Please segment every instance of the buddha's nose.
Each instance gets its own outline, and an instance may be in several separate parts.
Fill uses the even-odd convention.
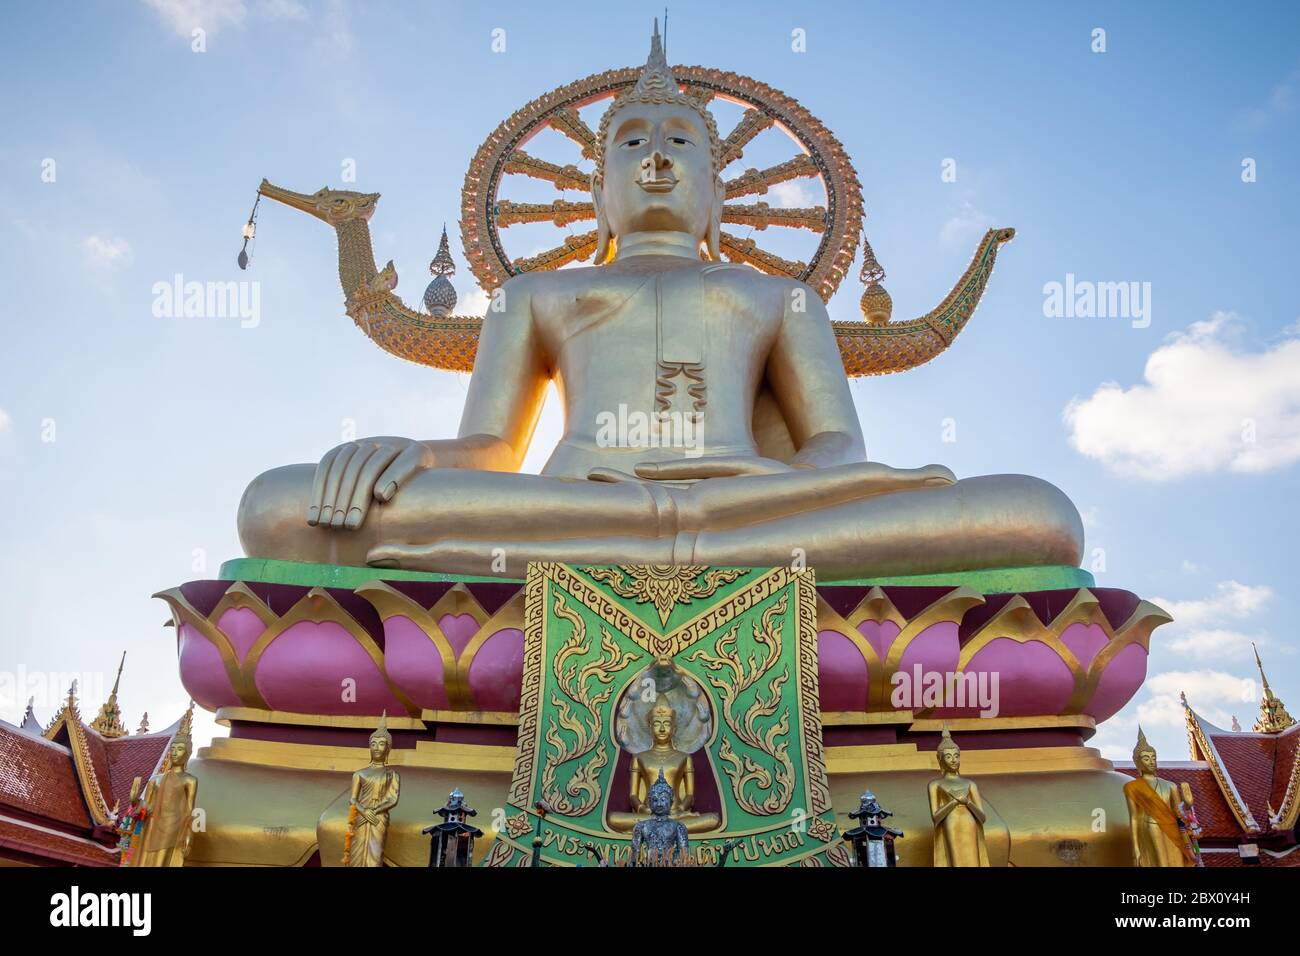
[[[656,172],[660,170],[667,169],[672,167],[672,159],[656,148],[651,154],[642,160],[641,166],[644,171]]]

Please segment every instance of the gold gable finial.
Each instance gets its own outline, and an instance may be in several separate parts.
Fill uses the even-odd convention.
[[[1268,683],[1257,648],[1252,641],[1252,647],[1262,682],[1263,694],[1260,705],[1260,716],[1252,729],[1257,733],[1279,733],[1294,725],[1295,721],[1289,714],[1282,702],[1272,691]]]
[[[123,671],[126,653],[124,652],[121,659],[113,687],[108,698],[101,707],[99,712],[95,719],[91,722],[90,727],[106,738],[114,738],[126,735],[127,731],[121,720],[121,714],[117,699],[121,676]]]

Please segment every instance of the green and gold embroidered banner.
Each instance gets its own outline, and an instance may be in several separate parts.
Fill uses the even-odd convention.
[[[671,819],[687,828],[691,845],[686,865],[715,865],[730,843],[729,865],[848,865],[848,855],[838,838],[825,771],[818,694],[815,579],[811,570],[651,566],[591,567],[537,562],[529,566],[526,589],[525,656],[517,757],[504,826],[484,862],[498,866],[530,866],[538,833],[541,865],[625,865],[631,860],[634,825],[649,817],[649,791],[661,775],[673,793]]]

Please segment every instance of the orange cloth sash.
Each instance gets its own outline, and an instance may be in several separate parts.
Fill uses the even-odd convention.
[[[1179,819],[1168,803],[1161,799],[1152,786],[1143,777],[1138,777],[1124,786],[1124,790],[1145,813],[1156,822],[1165,837],[1178,847],[1188,863],[1195,864],[1195,858],[1187,844],[1179,825]]]

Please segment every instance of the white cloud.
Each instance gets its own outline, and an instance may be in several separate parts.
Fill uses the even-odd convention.
[[[462,292],[458,298],[458,304],[455,310],[456,315],[471,316],[478,316],[485,315],[491,302],[490,296],[479,286],[475,285],[466,292]]]
[[[127,240],[119,237],[103,237],[99,235],[91,235],[84,239],[81,245],[91,265],[99,267],[113,267],[119,265],[129,265],[133,258],[131,246]]]
[[[305,6],[298,0],[263,0],[259,7],[259,13],[270,19],[307,20],[308,12]]]
[[[210,35],[227,26],[243,27],[250,10],[243,0],[142,0],[146,5],[155,11],[174,32],[189,40],[195,28],[202,28]],[[309,19],[308,9],[301,0],[259,0],[253,8],[254,15],[269,20],[305,21]],[[332,10],[327,16],[334,16],[336,12]],[[328,28],[332,31],[337,28],[332,25]]]
[[[1201,572],[1201,567],[1189,559],[1184,559],[1181,566],[1182,571],[1187,574],[1197,574]]]
[[[1218,725],[1228,727],[1232,713],[1256,702],[1258,697],[1255,681],[1217,670],[1165,671],[1148,678],[1145,687],[1150,696],[1137,706],[1137,719],[1142,726],[1184,726],[1185,719],[1179,694],[1185,693],[1191,706],[1203,717]]]
[[[1238,631],[1220,628],[1196,630],[1167,642],[1167,648],[1176,653],[1185,654],[1198,660],[1206,660],[1230,658],[1243,659],[1250,655],[1253,637]]]
[[[1179,695],[1186,692],[1189,703],[1201,717],[1222,728],[1230,727],[1233,714],[1252,711],[1258,699],[1254,681],[1215,670],[1202,669],[1164,672],[1150,676],[1144,686],[1145,699],[1130,706],[1098,727],[1096,735],[1088,742],[1110,760],[1130,761],[1139,725],[1157,750],[1161,761],[1188,760],[1185,730],[1185,713]]]
[[[812,207],[825,204],[825,199],[815,193],[806,180],[798,179],[775,184],[768,189],[768,201],[772,206],[805,208]]]
[[[1186,669],[1166,671],[1149,676],[1142,689],[1143,699],[1133,702],[1120,714],[1105,722],[1091,742],[1108,759],[1129,761],[1139,723],[1165,760],[1187,759],[1183,732],[1185,718],[1180,696],[1183,692],[1197,713],[1214,724],[1228,729],[1234,714],[1251,713],[1259,700],[1256,680],[1197,665],[1210,661],[1231,667],[1230,660],[1249,660],[1252,637],[1230,625],[1247,620],[1270,603],[1275,593],[1268,586],[1250,586],[1233,580],[1219,582],[1207,598],[1177,601],[1156,597],[1152,601],[1170,612],[1175,621],[1157,631],[1158,649],[1183,657],[1191,666]]]
[[[988,229],[993,227],[995,222],[993,217],[975,208],[970,202],[965,201],[959,213],[946,221],[940,229],[940,240],[946,244],[955,245],[965,245],[984,234]]]
[[[0,434],[3,434],[11,430],[12,425],[12,417],[2,408],[0,408]]]
[[[1253,586],[1230,580],[1217,583],[1214,595],[1203,599],[1179,601],[1156,597],[1153,601],[1173,616],[1175,625],[1181,628],[1203,628],[1228,619],[1240,620],[1253,614],[1264,607],[1273,597],[1273,589],[1266,585]]]
[[[1266,585],[1250,586],[1231,580],[1219,582],[1210,597],[1181,601],[1157,597],[1152,600],[1169,613],[1175,620],[1160,631],[1161,648],[1197,661],[1218,660],[1244,660],[1250,657],[1252,641],[1262,641],[1262,636],[1248,634],[1231,625],[1244,621],[1264,608],[1273,599],[1274,591]]]
[[[189,40],[194,29],[200,28],[211,34],[227,25],[242,26],[248,11],[241,0],[144,0],[145,4],[154,10],[175,33]]]
[[[1072,400],[1062,413],[1075,449],[1121,475],[1155,481],[1225,469],[1248,474],[1286,467],[1300,458],[1300,338],[1287,337],[1273,347],[1254,352],[1238,349],[1229,340],[1236,316],[1220,312],[1174,336],[1149,356],[1144,371],[1145,383],[1126,388],[1114,382],[1102,384],[1090,398]]]

